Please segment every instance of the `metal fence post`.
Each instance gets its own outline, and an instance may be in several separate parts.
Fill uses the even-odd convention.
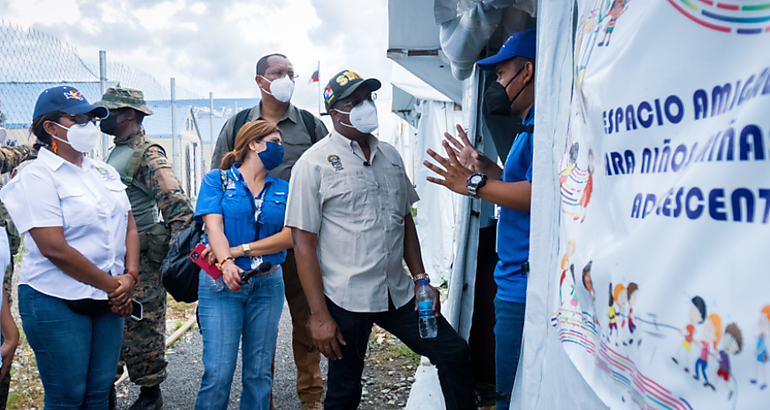
[[[170,103],[171,109],[171,121],[172,143],[172,153],[173,169],[176,175],[181,175],[181,165],[179,155],[180,145],[180,141],[177,140],[176,119],[176,101],[175,82],[175,78],[170,78],[170,95],[171,99]]]
[[[100,50],[99,53],[100,79],[100,88],[101,96],[103,96],[107,89],[107,69],[106,50]],[[102,160],[106,161],[108,155],[109,141],[110,138],[108,134],[102,133]]]
[[[214,103],[213,92],[209,92],[210,117],[210,133],[209,144],[211,148],[213,153],[214,146],[216,145],[216,140],[214,132]],[[201,154],[201,166],[202,174],[205,174],[206,167],[205,166],[206,161]],[[203,144],[201,147],[201,153],[203,153]]]

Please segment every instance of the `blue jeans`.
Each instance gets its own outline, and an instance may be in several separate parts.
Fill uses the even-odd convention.
[[[19,297],[19,309],[24,331],[30,345],[35,353],[37,364],[45,394],[45,410],[64,409],[93,409],[108,410],[109,388],[113,384],[123,337],[124,320],[116,315],[107,313],[92,317],[74,313],[67,306],[63,300],[46,295],[26,285],[20,285],[18,289]]]
[[[497,410],[508,410],[519,360],[525,316],[525,303],[506,302],[496,297],[494,301],[495,311],[495,323],[494,330],[496,347],[495,351],[496,385],[499,400],[495,403]]]
[[[235,292],[226,287],[220,291],[212,290],[204,272],[200,273],[198,311],[203,342],[203,355],[204,372],[195,408],[199,410],[227,410],[239,345],[242,341],[242,390],[240,409],[269,409],[272,382],[271,365],[276,345],[279,322],[284,301],[284,287],[281,267],[272,273],[252,278],[249,284],[242,284],[241,289]]]

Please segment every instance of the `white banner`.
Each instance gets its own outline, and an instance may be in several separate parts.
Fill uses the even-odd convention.
[[[578,26],[575,38],[574,79],[569,133],[564,140],[564,155],[559,166],[562,203],[559,265],[550,325],[566,352],[596,394],[612,409],[769,409],[770,397],[767,375],[770,328],[770,173],[770,0],[578,0]]]

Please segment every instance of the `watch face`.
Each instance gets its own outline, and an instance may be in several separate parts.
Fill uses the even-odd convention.
[[[480,175],[475,175],[471,177],[471,183],[473,184],[477,184],[481,182],[482,178]]]

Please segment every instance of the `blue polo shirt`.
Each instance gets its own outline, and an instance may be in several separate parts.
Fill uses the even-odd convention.
[[[497,243],[497,250],[499,261],[496,266],[494,276],[498,288],[497,297],[505,302],[526,303],[527,276],[520,274],[521,265],[529,259],[530,219],[530,213],[512,210],[501,206],[498,224]],[[509,152],[503,171],[502,178],[504,182],[532,181],[533,137],[532,133],[521,133],[516,138]],[[534,106],[522,123],[526,125],[534,124]]]
[[[274,235],[282,230],[284,223],[287,197],[289,184],[283,180],[267,175],[262,190],[256,197],[251,193],[238,168],[241,164],[236,164],[227,171],[228,180],[222,181],[220,170],[216,169],[211,171],[204,176],[197,201],[195,216],[196,221],[202,222],[202,215],[213,213],[223,215],[224,232],[231,248],[237,246]],[[286,255],[286,250],[276,253],[262,256],[263,261],[269,262],[274,266],[284,262]],[[240,257],[235,260],[236,265],[245,270],[251,269],[251,262],[249,257]],[[262,199],[258,221],[255,224],[256,198]]]

